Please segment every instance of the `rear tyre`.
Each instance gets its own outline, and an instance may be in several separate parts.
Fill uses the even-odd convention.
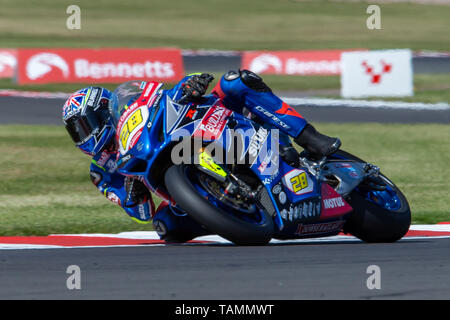
[[[165,175],[165,183],[169,193],[180,207],[185,211],[196,221],[204,226],[207,230],[219,235],[236,244],[241,245],[265,245],[271,240],[274,230],[273,220],[271,216],[264,211],[260,211],[263,216],[261,223],[257,224],[243,220],[221,208],[214,205],[205,197],[201,195],[187,175],[187,170],[194,168],[183,165],[176,165],[169,168]]]

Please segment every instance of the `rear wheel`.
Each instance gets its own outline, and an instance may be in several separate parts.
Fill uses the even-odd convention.
[[[272,217],[267,213],[256,206],[253,206],[239,202],[239,199],[225,198],[219,199],[221,193],[214,189],[214,183],[205,175],[192,166],[180,165],[176,165],[169,168],[165,175],[165,183],[169,193],[180,207],[199,223],[205,226],[206,229],[223,237],[239,245],[265,245],[270,241],[273,235],[274,227]]]

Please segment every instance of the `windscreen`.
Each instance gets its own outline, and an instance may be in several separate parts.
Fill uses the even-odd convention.
[[[111,112],[113,119],[114,124],[116,127],[122,114],[128,109],[128,107],[132,104],[138,99],[142,92],[147,82],[141,81],[129,81],[118,86],[114,91],[114,98],[111,104]]]

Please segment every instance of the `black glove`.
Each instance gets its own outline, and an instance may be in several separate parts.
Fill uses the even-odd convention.
[[[183,96],[182,100],[187,101],[193,101],[197,100],[205,94],[209,84],[214,78],[212,75],[206,73],[202,73],[204,74],[191,76],[187,81],[182,84],[182,92]]]
[[[137,205],[145,203],[149,199],[150,195],[148,190],[146,186],[142,182],[137,179],[129,177],[125,177],[125,189],[127,193],[127,197],[124,206],[127,207],[133,207]]]

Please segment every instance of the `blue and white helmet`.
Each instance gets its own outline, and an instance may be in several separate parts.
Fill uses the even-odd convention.
[[[98,87],[87,87],[76,92],[69,97],[63,107],[63,121],[67,130],[77,147],[87,154],[93,156],[102,150],[103,148],[115,134],[114,128],[109,107],[114,94],[106,89]]]

